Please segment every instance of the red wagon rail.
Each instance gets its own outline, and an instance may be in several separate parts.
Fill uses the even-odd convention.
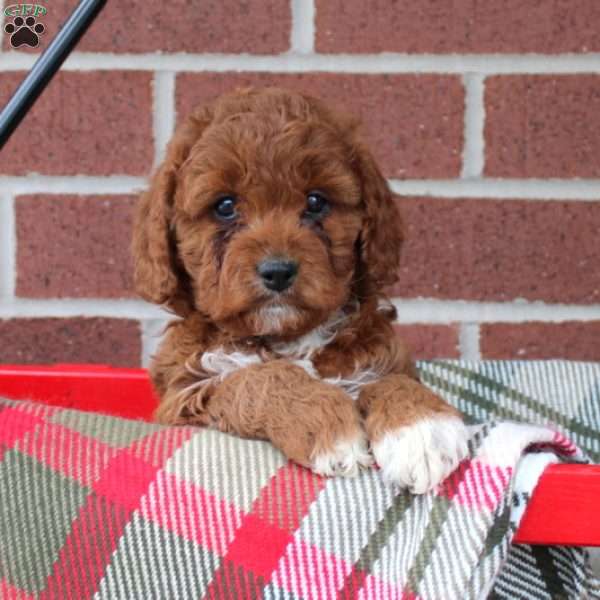
[[[10,398],[35,400],[53,405],[103,413],[126,418],[150,420],[157,402],[146,371],[141,369],[125,369],[102,366],[74,365],[41,366],[37,367],[0,365],[0,394]],[[600,506],[600,466],[555,464],[548,467],[542,476],[528,507],[515,538],[516,543],[600,546],[600,518],[597,513]]]

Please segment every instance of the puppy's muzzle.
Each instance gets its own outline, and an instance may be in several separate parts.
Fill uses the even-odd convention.
[[[268,289],[277,292],[282,292],[291,286],[298,272],[298,263],[292,260],[280,259],[267,259],[258,264],[257,271],[264,285]]]

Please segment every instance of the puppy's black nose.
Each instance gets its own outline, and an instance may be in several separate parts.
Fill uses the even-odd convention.
[[[263,261],[258,265],[257,270],[262,279],[265,286],[269,289],[274,291],[281,292],[290,287],[298,271],[298,264],[292,260],[274,259],[268,259]]]

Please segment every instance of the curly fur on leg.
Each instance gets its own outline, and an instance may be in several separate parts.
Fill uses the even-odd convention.
[[[289,458],[322,474],[355,475],[361,466],[367,466],[371,464],[357,408],[351,398],[338,388],[316,380],[308,375],[303,369],[284,360],[276,360],[267,363],[254,365],[228,375],[214,390],[206,404],[211,426],[246,437],[268,439]]]

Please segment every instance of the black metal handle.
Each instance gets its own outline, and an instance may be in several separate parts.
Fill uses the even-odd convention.
[[[51,43],[37,60],[32,69],[17,89],[0,115],[0,150],[3,147],[19,124],[88,28],[93,22],[105,4],[107,0],[82,0],[70,16]]]

